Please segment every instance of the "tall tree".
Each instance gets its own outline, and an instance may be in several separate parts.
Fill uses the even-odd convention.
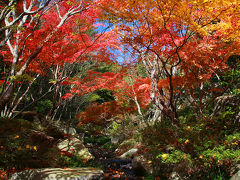
[[[199,1],[194,0],[186,1],[182,0],[178,1],[174,0],[167,1],[163,0],[138,1],[130,0],[126,1],[122,0],[114,1],[102,2],[102,6],[105,11],[109,21],[113,22],[118,24],[117,30],[122,41],[131,52],[138,57],[139,61],[143,62],[148,73],[148,77],[151,81],[151,84],[146,84],[145,88],[151,89],[150,99],[162,113],[162,117],[170,119],[173,124],[178,124],[179,97],[185,94],[190,94],[197,87],[203,92],[203,83],[213,75],[217,75],[226,67],[225,63],[229,56],[233,54],[239,54],[239,2],[234,0],[220,1],[207,1],[209,0]],[[194,99],[198,98],[200,113],[203,108],[204,99],[200,96],[196,97],[191,96],[190,101],[194,105]]]
[[[53,98],[54,108],[57,108],[56,103],[56,98],[61,96],[60,87],[59,83],[63,82],[72,71],[69,68],[69,64],[79,63],[83,60],[87,60],[91,56],[100,59],[100,55],[103,58],[108,50],[107,45],[111,46],[116,46],[117,42],[113,40],[115,35],[110,32],[104,34],[106,27],[99,34],[91,32],[95,27],[98,18],[101,19],[101,9],[97,7],[98,2],[86,0],[44,1],[25,0],[21,1],[10,1],[1,7],[1,19],[4,20],[1,30],[6,34],[1,39],[2,48],[1,53],[3,58],[2,61],[5,65],[2,87],[0,104],[2,115],[12,115],[12,111],[16,109],[16,106],[23,98],[28,93],[33,81],[38,77],[51,73],[52,74],[51,83],[54,85],[49,90],[54,90],[55,94]],[[27,80],[27,87],[21,95],[13,95],[14,90],[18,89],[22,93],[21,84]],[[51,115],[54,110],[52,108]],[[107,37],[109,40],[105,41]]]

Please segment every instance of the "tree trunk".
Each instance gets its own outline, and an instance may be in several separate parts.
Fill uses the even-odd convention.
[[[9,102],[13,95],[14,89],[14,83],[12,82],[13,83],[9,84],[8,88],[1,94],[0,99],[0,111],[4,110],[5,105]]]

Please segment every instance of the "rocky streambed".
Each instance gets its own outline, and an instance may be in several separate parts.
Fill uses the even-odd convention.
[[[97,164],[99,166],[101,166],[104,172],[104,179],[125,179],[129,180],[134,179],[132,180],[142,179],[142,178],[137,176],[134,171],[135,171],[136,166],[135,168],[132,163],[132,158],[122,158],[117,156],[113,151],[102,149],[101,147],[94,146],[88,150],[93,154],[94,158],[95,156],[94,163]]]
[[[30,169],[23,171],[15,173],[10,177],[10,180],[68,180],[88,180],[115,179],[113,180],[122,179],[133,180],[142,179],[141,177],[136,175],[136,167],[133,167],[132,158],[122,158],[116,155],[116,153],[112,150],[108,150],[101,148],[103,147],[93,144],[87,147],[89,153],[95,158],[91,162],[95,166],[100,168],[87,167],[65,168],[48,168]]]

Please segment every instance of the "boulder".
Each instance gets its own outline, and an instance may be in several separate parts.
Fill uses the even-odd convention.
[[[124,138],[124,136],[122,135],[117,136],[111,137],[111,143],[114,144],[119,144]]]
[[[104,173],[101,169],[95,168],[91,168],[87,167],[89,168],[68,168],[64,169],[60,168],[53,168],[37,169],[33,169],[27,170],[20,172],[15,173],[11,176],[10,180],[20,180],[18,179],[25,180],[72,180],[99,180],[104,179]]]
[[[236,166],[238,167],[236,168],[237,172],[229,179],[232,180],[239,180],[240,178],[240,164]]]
[[[153,173],[153,169],[151,163],[149,163],[149,161],[142,155],[137,154],[133,157],[132,162],[132,167],[133,173],[137,176],[143,176],[147,174],[148,172],[148,174],[152,174]]]
[[[64,133],[64,134],[71,135],[73,136],[77,134],[77,133],[76,129],[71,127],[68,127],[63,129]]]
[[[135,175],[139,177],[141,177],[147,174],[152,174],[153,172],[153,168],[150,160],[149,162],[142,154],[139,154],[139,150],[140,149],[136,148],[138,146],[135,146],[135,147],[122,154],[120,157],[120,158],[125,159],[132,159],[132,170]]]
[[[47,124],[46,127],[45,132],[49,135],[53,137],[55,138],[53,139],[64,139],[64,132],[60,126],[61,125],[54,123],[56,124],[52,123],[49,123],[51,124]]]
[[[170,175],[169,180],[181,180],[184,178],[180,178],[182,177],[176,172],[172,172]]]
[[[87,161],[95,158],[92,155],[84,145],[82,141],[78,139],[73,137],[74,138],[67,139],[61,142],[56,146],[61,150],[62,154],[67,153],[65,154],[71,155],[76,154],[80,156],[83,160]]]
[[[38,146],[38,153],[41,155],[45,154],[48,150],[54,146],[54,138],[50,136],[47,136],[44,132],[33,130],[31,130],[30,133],[30,142],[33,144],[37,144]]]
[[[119,154],[120,155],[121,155],[130,150],[131,149],[132,149],[138,146],[138,142],[137,144],[136,140],[132,139],[128,139],[128,140],[123,141],[115,151],[115,153]]]
[[[126,152],[119,157],[121,158],[125,158],[123,159],[127,158],[131,158],[135,155],[137,154],[138,150],[137,148],[132,148],[134,149],[131,149]]]
[[[50,136],[47,136],[44,132],[33,130],[31,130],[30,135],[30,141],[31,139],[32,143],[36,143],[39,144],[44,143],[45,146],[51,146],[53,144],[54,138]]]

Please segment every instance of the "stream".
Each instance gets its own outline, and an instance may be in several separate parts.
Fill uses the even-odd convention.
[[[100,147],[94,145],[90,148],[89,149],[90,153],[95,157],[94,163],[97,165],[102,167],[104,171],[105,175],[105,179],[112,179],[116,180],[120,179],[135,180],[142,179],[141,177],[137,177],[133,172],[132,163],[132,159],[121,159],[117,157],[113,151],[103,149]]]

